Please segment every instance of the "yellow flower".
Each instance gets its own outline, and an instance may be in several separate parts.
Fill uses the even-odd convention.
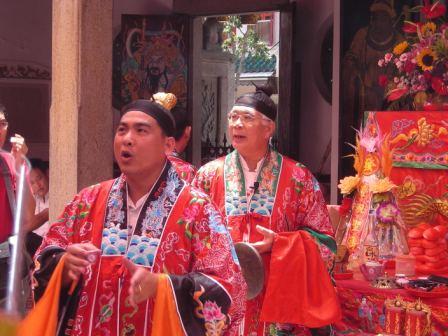
[[[421,31],[423,35],[432,34],[434,34],[436,30],[436,24],[432,22],[427,22],[421,27]]]
[[[338,187],[341,191],[341,193],[345,195],[349,194],[356,189],[360,181],[360,178],[357,176],[349,176],[342,179],[340,181],[340,185],[339,183]]]
[[[419,54],[417,56],[417,64],[421,67],[423,71],[432,71],[435,60],[437,60],[437,56],[435,52],[428,48],[426,48],[421,50]]]
[[[404,41],[398,44],[394,47],[393,52],[396,55],[400,55],[407,49],[409,45],[407,41]]]
[[[371,184],[370,187],[370,191],[373,193],[383,193],[391,191],[392,189],[396,187],[396,185],[391,182],[388,177],[384,177],[386,178],[379,179]]]

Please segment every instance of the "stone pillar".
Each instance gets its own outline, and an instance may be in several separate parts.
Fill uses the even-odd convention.
[[[82,188],[95,183],[112,177],[112,141],[113,137],[112,120],[112,18],[113,0],[53,0],[52,53],[52,103],[50,113],[50,219],[54,220],[61,212],[65,204]]]
[[[218,145],[222,144],[223,137],[226,132],[227,126],[227,114],[233,106],[235,99],[235,65],[233,56],[228,53],[221,51],[207,51],[203,50],[201,57],[201,72],[202,78],[201,97],[204,97],[201,107],[201,121],[202,131],[201,140],[205,142],[208,135],[211,141],[215,144],[216,133],[218,137]],[[210,109],[206,103],[213,104],[213,111],[209,111]],[[207,119],[212,122],[212,125],[207,125]],[[211,112],[214,115],[207,115]],[[205,90],[206,85],[209,89]]]

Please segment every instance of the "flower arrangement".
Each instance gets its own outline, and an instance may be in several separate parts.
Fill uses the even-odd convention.
[[[354,168],[356,172],[356,176],[348,176],[340,180],[338,187],[345,198],[348,197],[362,185],[362,177],[368,175],[377,174],[378,178],[369,183],[369,190],[375,193],[383,193],[391,191],[396,186],[391,182],[389,178],[392,167],[392,161],[393,151],[390,147],[390,137],[388,133],[386,136],[381,136],[373,125],[371,124],[357,131],[356,140],[356,145],[351,145],[355,151],[353,155],[354,163]]]
[[[395,203],[389,201],[385,201],[385,202],[380,203],[376,211],[376,215],[379,222],[386,224],[392,224],[396,222],[397,217],[399,214],[399,210]]]
[[[392,52],[388,52],[378,62],[378,66],[383,70],[378,79],[380,85],[385,88],[385,96],[390,104],[389,109],[396,109],[401,105],[411,103],[415,109],[424,109],[424,103],[432,97],[448,97],[448,25],[443,18],[446,12],[446,6],[438,0],[432,3],[428,0],[424,0],[424,4],[411,9],[412,12],[420,12],[423,22],[415,22],[405,21],[403,27],[406,39],[395,46]]]
[[[348,176],[340,180],[340,184],[338,184],[338,188],[341,190],[341,194],[345,195],[345,196],[349,195],[354,191],[356,190],[361,180],[359,176]]]

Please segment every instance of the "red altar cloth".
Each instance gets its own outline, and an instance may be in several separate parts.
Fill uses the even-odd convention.
[[[338,296],[342,307],[343,317],[341,321],[335,324],[336,335],[374,335],[380,333],[385,333],[385,324],[386,320],[384,303],[386,299],[395,299],[399,294],[406,302],[415,302],[418,298],[409,294],[405,289],[379,289],[372,287],[366,280],[360,280],[361,274],[355,274],[355,279],[349,280],[336,280]],[[430,306],[431,312],[431,335],[448,335],[448,298],[421,298],[422,302]],[[362,298],[366,298],[366,303],[370,310],[369,318],[363,318],[359,315],[365,315],[361,310]]]
[[[434,225],[447,223],[448,215],[448,111],[383,111],[381,112],[366,112],[366,117],[372,113],[380,131],[383,136],[388,135],[393,154],[393,167],[390,178],[398,186],[396,193],[398,203],[402,217],[409,228],[415,226],[422,222],[428,222]]]

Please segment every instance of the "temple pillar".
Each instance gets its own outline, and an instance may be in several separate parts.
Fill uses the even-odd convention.
[[[50,201],[51,205],[50,218],[54,220],[61,212],[65,204],[81,189],[87,186],[112,177],[113,152],[112,147],[113,136],[112,123],[112,18],[113,0],[53,0],[52,53],[52,102],[50,112]]]

